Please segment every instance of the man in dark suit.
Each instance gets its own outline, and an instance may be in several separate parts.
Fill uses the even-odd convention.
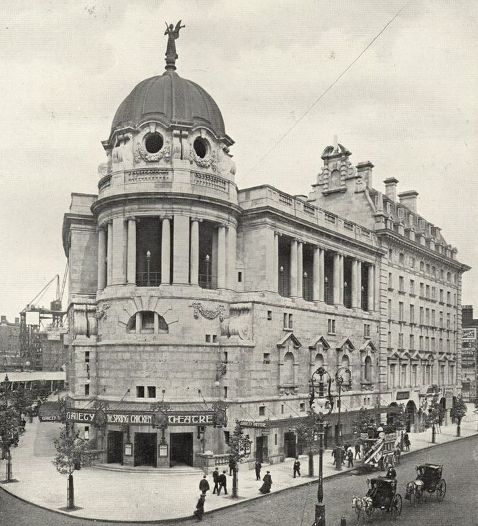
[[[206,475],[204,475],[199,484],[199,488],[202,493],[205,494],[210,488],[209,483],[207,480]]]
[[[219,474],[218,469],[216,466],[212,474],[214,483],[213,494],[214,494],[218,493],[219,485],[219,479],[218,481]]]
[[[219,486],[217,494],[219,496],[222,488],[223,490],[224,488],[224,494],[227,495],[227,489],[226,485],[227,485],[226,471],[223,471],[218,477]]]
[[[298,457],[296,457],[293,466],[293,478],[297,478],[295,477],[298,476],[300,477],[301,473],[300,472],[300,462],[298,459]]]
[[[261,467],[262,467],[260,462],[257,459],[255,463],[255,468],[256,480],[260,481]]]

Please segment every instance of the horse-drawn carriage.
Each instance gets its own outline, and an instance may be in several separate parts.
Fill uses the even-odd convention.
[[[423,498],[426,493],[430,494],[434,493],[436,495],[438,502],[443,501],[446,493],[446,483],[442,476],[443,465],[434,464],[423,464],[418,466],[417,467],[417,476],[415,480],[407,483],[406,490],[405,499],[409,500],[412,505],[415,505],[423,500]]]
[[[402,506],[402,500],[401,496],[397,491],[397,480],[383,477],[379,477],[366,480],[369,488],[365,497],[353,497],[352,506],[355,510],[357,514],[357,524],[359,524],[372,516],[375,510],[380,510],[390,513],[390,517],[395,520],[401,514]]]

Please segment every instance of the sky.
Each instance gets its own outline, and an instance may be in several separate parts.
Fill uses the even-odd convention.
[[[478,306],[478,250],[473,227],[477,220],[478,83],[478,2],[463,0],[387,0],[240,0],[212,0],[48,1],[0,0],[0,120],[3,131],[0,148],[0,313],[12,320],[55,274],[63,275],[66,262],[61,237],[63,214],[68,211],[71,192],[97,193],[98,165],[106,160],[100,141],[107,138],[116,108],[140,80],[163,73],[166,44],[163,24],[181,19],[186,26],[177,42],[179,74],[199,84],[211,94],[222,111],[228,135],[236,141],[231,150],[237,167],[236,182],[240,188],[268,183],[290,194],[308,194],[322,166],[321,153],[335,135],[351,152],[353,165],[368,160],[374,162],[373,185],[383,191],[383,180],[393,176],[399,180],[398,191],[418,190],[418,212],[442,229],[445,240],[458,248],[458,259],[474,268],[464,276],[463,303]],[[399,14],[352,67],[325,95],[318,99],[400,10]],[[47,306],[56,292],[51,288],[40,303]]]

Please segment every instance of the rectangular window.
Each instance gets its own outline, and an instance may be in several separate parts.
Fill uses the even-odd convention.
[[[228,352],[226,351],[224,351],[223,358],[224,358],[223,360],[226,365],[228,362]]]
[[[136,386],[136,397],[139,398],[144,398],[145,396],[145,390],[144,386]]]
[[[410,334],[410,350],[414,351],[414,335],[412,334]]]
[[[415,259],[412,255],[410,258],[410,264],[411,268],[414,268],[415,266]]]
[[[426,325],[430,325],[430,310],[431,309],[427,308],[426,307],[425,312]]]
[[[259,416],[265,416],[265,406],[259,406]]]
[[[302,402],[299,404],[299,408],[300,412],[305,412],[305,404],[306,403]]]
[[[450,339],[447,339],[447,352],[450,352],[451,350],[451,346]]]
[[[230,432],[228,431],[224,431],[224,440],[226,445],[229,445],[230,441]]]
[[[450,329],[450,313],[447,313],[447,329]]]
[[[388,277],[388,287],[389,289],[393,289],[393,277],[391,272],[389,272]]]
[[[444,301],[444,293],[443,289],[440,289],[439,294],[439,301],[442,302]]]
[[[211,341],[211,337],[208,333],[207,335],[206,333],[205,338],[206,343],[210,343]]]
[[[291,314],[289,314],[289,322],[288,326],[290,330],[291,329],[293,328],[293,315]]]
[[[436,298],[436,289],[433,285],[431,289],[431,297],[434,301]]]
[[[217,343],[217,335],[212,335],[212,341],[213,343]]]
[[[427,337],[425,337],[425,351],[430,351],[430,339],[427,335]]]
[[[149,398],[156,398],[156,387],[154,386],[147,386],[148,399]]]
[[[415,309],[413,304],[411,304],[410,307],[410,324],[414,324],[415,322]]]
[[[399,349],[403,349],[404,348],[403,343],[403,333],[399,333],[399,337],[398,342]]]
[[[364,324],[364,337],[369,338],[370,336],[370,324]]]
[[[388,319],[391,320],[392,318],[392,300],[390,299],[388,299]]]
[[[403,276],[399,276],[399,290],[400,292],[404,292],[404,278]]]
[[[239,283],[242,282],[242,272],[238,272],[238,281]]]
[[[431,273],[434,278],[436,275],[436,270],[435,266],[432,266],[431,269]]]
[[[407,386],[407,366],[406,364],[402,364],[401,369],[401,373],[400,386],[403,387]]]
[[[268,321],[272,320],[272,312],[273,311],[269,310],[267,312],[267,320],[270,320]]]
[[[85,396],[89,396],[90,390],[90,386],[89,384],[85,384],[84,387],[84,392]]]
[[[227,386],[223,386],[223,396],[225,400],[228,396],[228,388]]]
[[[451,304],[451,294],[448,290],[447,295],[447,304]]]
[[[393,389],[395,387],[396,381],[395,383],[396,375],[396,365],[394,364],[390,364],[389,375],[390,376],[389,381],[389,387]]]
[[[429,274],[430,274],[430,264],[426,264],[426,273]]]
[[[421,282],[420,285],[420,296],[423,297],[424,297],[424,283]]]
[[[415,294],[415,282],[412,278],[410,281],[410,294]]]
[[[270,353],[264,353],[263,356],[263,364],[270,364]]]
[[[420,312],[419,321],[422,326],[424,323],[424,308],[422,307],[420,307]]]
[[[419,350],[421,351],[425,350],[423,348],[423,336],[419,336]]]
[[[284,414],[284,404],[281,404],[281,414]]]
[[[278,436],[276,433],[274,436],[274,443],[277,447],[278,441]]]
[[[418,368],[416,364],[415,364],[413,365],[412,366],[412,386],[416,387],[418,383],[418,379],[417,372]]]
[[[404,321],[404,306],[403,302],[399,302],[399,321],[402,322]]]
[[[389,331],[387,335],[387,341],[388,349],[391,349],[392,347],[392,333]]]
[[[435,315],[435,311],[434,308],[431,312],[431,322],[434,327],[435,325],[436,319]]]
[[[433,353],[436,349],[436,342],[435,337],[432,337],[431,340],[431,350]]]
[[[288,326],[288,315],[289,314],[285,313],[283,315],[283,324],[284,328],[287,328]]]
[[[422,261],[420,261],[420,271],[423,272],[425,267],[424,266],[424,262]]]
[[[85,351],[85,363],[89,363],[90,361],[90,351]]]
[[[426,298],[428,298],[429,300],[430,296],[430,286],[428,285],[426,285]]]
[[[403,265],[405,261],[405,257],[403,253],[399,253],[399,263]]]
[[[443,352],[443,340],[441,337],[439,340],[439,352]]]
[[[328,319],[328,334],[335,334],[335,320],[333,319]]]

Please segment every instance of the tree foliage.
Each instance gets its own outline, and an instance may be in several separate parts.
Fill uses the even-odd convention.
[[[88,441],[79,437],[79,432],[73,433],[65,426],[61,428],[59,438],[54,441],[55,448],[57,452],[53,461],[52,461],[58,472],[64,475],[70,475],[82,466],[91,464],[91,457],[92,453],[89,449]]]
[[[251,449],[251,441],[248,436],[244,435],[240,423],[237,421],[234,430],[229,440],[229,458],[236,464],[242,462],[245,458],[249,457]]]
[[[458,423],[461,423],[462,418],[464,417],[467,412],[467,407],[461,396],[456,399],[456,400],[450,412],[450,416],[458,421]]]

